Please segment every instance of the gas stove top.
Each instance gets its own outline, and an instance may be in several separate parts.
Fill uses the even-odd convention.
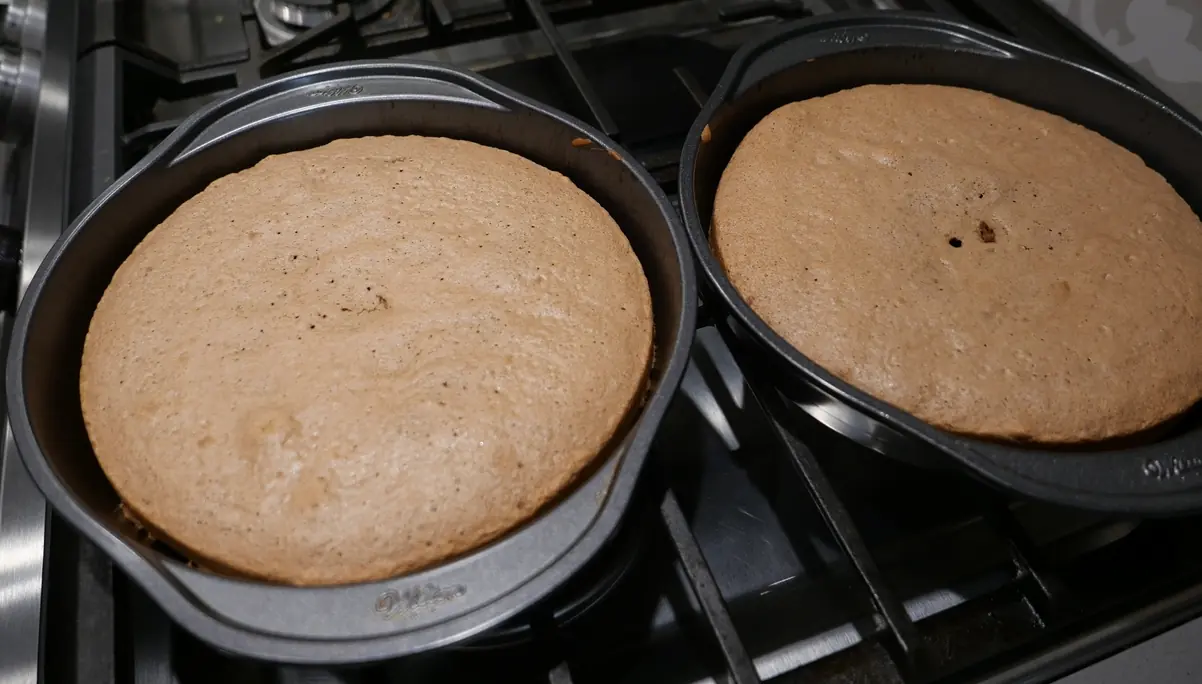
[[[692,682],[715,681],[964,682],[1047,681],[1202,612],[1202,562],[1195,550],[1202,519],[1128,520],[1015,501],[957,474],[913,469],[856,446],[803,417],[783,426],[765,413],[703,308],[692,364],[660,436],[642,497],[611,547],[549,599],[480,638],[410,658],[340,670],[286,667],[220,654],[180,629],[96,549],[45,509],[7,438],[0,484],[0,681],[8,682]],[[8,310],[62,226],[193,111],[237,89],[303,66],[360,58],[419,57],[463,66],[594,124],[630,150],[674,200],[677,162],[684,135],[735,48],[786,20],[849,10],[921,9],[980,24],[1143,83],[1034,1],[938,0],[409,0],[154,0],[76,4],[54,0],[24,3],[10,17],[43,16],[45,33],[0,60],[0,83],[9,64],[37,63],[41,86],[0,103],[37,115],[13,130],[0,244],[0,303]]]

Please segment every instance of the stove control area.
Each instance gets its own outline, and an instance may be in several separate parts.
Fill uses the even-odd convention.
[[[0,110],[0,140],[11,143],[21,143],[31,131],[41,73],[41,56],[46,24],[46,0],[2,0],[0,4],[2,15],[0,22]]]

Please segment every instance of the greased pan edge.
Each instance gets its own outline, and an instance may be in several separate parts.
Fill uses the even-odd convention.
[[[295,72],[239,92],[193,115],[79,215],[45,258],[18,310],[8,360],[6,389],[15,440],[25,465],[53,507],[110,557],[183,627],[220,649],[254,658],[293,663],[349,663],[397,657],[466,639],[531,606],[580,569],[612,537],[627,508],[654,435],[684,371],[695,326],[696,288],[684,231],[662,191],[631,156],[594,128],[468,72],[433,64],[393,61],[353,62]],[[192,569],[120,534],[115,523],[116,496],[95,461],[79,413],[78,371],[82,342],[94,307],[113,273],[142,237],[180,203],[220,176],[249,166],[268,154],[315,146],[337,137],[413,133],[464,138],[508,149],[565,174],[610,211],[634,246],[651,286],[656,352],[649,391],[636,420],[574,491],[530,523],[482,549],[428,570],[386,581],[331,587],[301,588],[238,580]],[[588,147],[572,146],[580,137],[592,141]]]
[[[819,402],[851,413],[872,425],[861,441],[884,453],[912,461],[962,467],[996,485],[1031,497],[1082,508],[1149,515],[1202,511],[1202,423],[1191,416],[1173,436],[1144,446],[1079,454],[998,444],[943,432],[855,388],[817,366],[771,330],[735,291],[709,248],[708,229],[714,191],[723,168],[745,133],[768,112],[783,104],[867,83],[941,83],[985,90],[1055,113],[1099,131],[1136,153],[1167,178],[1197,212],[1202,212],[1202,131],[1176,108],[1165,104],[1094,68],[1033,49],[982,29],[918,13],[877,12],[798,21],[738,51],[693,126],[682,152],[680,179],[682,213],[707,296],[720,308],[728,338],[734,341],[745,364],[798,404]],[[895,436],[907,444],[900,454]]]

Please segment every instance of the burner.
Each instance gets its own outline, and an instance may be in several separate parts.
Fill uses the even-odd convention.
[[[314,27],[335,15],[335,7],[338,3],[334,0],[255,0],[254,7],[268,43],[273,46],[286,42],[301,32]],[[357,21],[365,21],[387,11],[404,10],[405,14],[421,13],[421,0],[348,0]]]
[[[294,0],[268,0],[272,14],[280,21],[287,25],[299,28],[310,28],[317,25],[334,14],[335,2],[298,2]]]
[[[334,15],[336,2],[332,0],[266,0],[272,14],[280,21],[289,26],[302,29],[312,28]],[[351,0],[350,4],[357,19],[362,20],[374,15],[393,3],[393,0]]]

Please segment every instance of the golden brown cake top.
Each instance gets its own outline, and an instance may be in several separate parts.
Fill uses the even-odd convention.
[[[1179,414],[1202,395],[1202,226],[1193,211],[1162,177],[1135,155],[1097,133],[1057,116],[978,91],[931,85],[871,85],[787,105],[761,120],[742,141],[722,177],[714,205],[711,244],[737,290],[772,328],[811,360],[859,388],[942,429],[986,437],[1064,443],[1100,440],[1138,432]]]
[[[464,141],[411,136],[344,139],[317,148],[268,157],[253,168],[216,180],[153,230],[118,270],[95,312],[84,349],[80,391],[88,433],[105,473],[138,519],[201,562],[257,577],[294,584],[334,584],[385,578],[422,568],[481,546],[525,521],[560,492],[602,451],[640,397],[652,349],[651,297],[641,266],[620,228],[599,204],[564,177],[514,154]]]

